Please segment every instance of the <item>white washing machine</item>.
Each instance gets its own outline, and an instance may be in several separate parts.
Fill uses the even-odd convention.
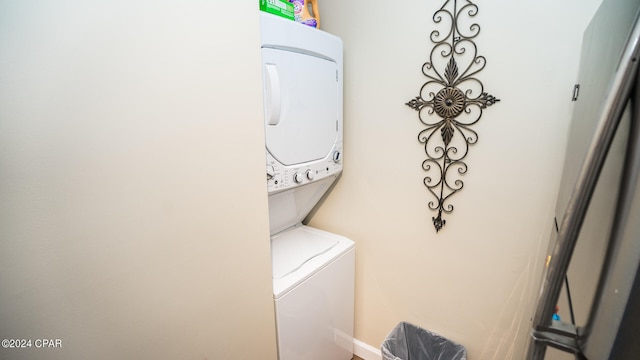
[[[318,203],[336,180],[342,170],[342,41],[337,37],[322,31],[262,12],[261,22],[266,148],[274,296],[279,360],[349,360],[353,354],[354,284],[355,244],[345,237],[303,225],[302,221]]]

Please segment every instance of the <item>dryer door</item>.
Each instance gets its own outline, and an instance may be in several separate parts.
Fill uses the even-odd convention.
[[[271,155],[284,165],[293,165],[323,159],[329,156],[338,135],[338,95],[337,66],[335,62],[315,56],[286,50],[271,48],[262,48],[264,86],[266,146]]]

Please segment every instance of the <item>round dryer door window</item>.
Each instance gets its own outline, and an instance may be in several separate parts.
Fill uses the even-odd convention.
[[[330,155],[338,134],[338,87],[336,63],[327,59],[311,55],[279,49],[262,48],[264,85],[266,146],[271,155],[284,165],[293,165],[323,159]]]

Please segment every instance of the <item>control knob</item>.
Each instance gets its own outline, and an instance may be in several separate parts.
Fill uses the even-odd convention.
[[[267,180],[271,180],[275,175],[275,170],[273,166],[267,166],[266,168]]]
[[[341,158],[341,154],[340,151],[335,151],[333,154],[333,159],[334,163],[336,163],[340,162]]]
[[[309,169],[310,170],[307,170],[305,174],[306,174],[306,178],[309,180],[313,180],[314,179],[314,175],[315,175],[313,171]]]
[[[298,172],[294,173],[293,178],[294,182],[299,184],[300,183],[303,181],[303,175],[300,173],[296,173]]]

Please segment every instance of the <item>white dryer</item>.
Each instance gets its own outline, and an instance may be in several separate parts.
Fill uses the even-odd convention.
[[[267,174],[274,292],[279,360],[348,360],[353,356],[354,281],[355,249],[353,242],[345,237],[305,226],[302,222],[336,180],[342,170],[342,41],[331,34],[265,13],[261,13],[261,39],[263,70]]]

